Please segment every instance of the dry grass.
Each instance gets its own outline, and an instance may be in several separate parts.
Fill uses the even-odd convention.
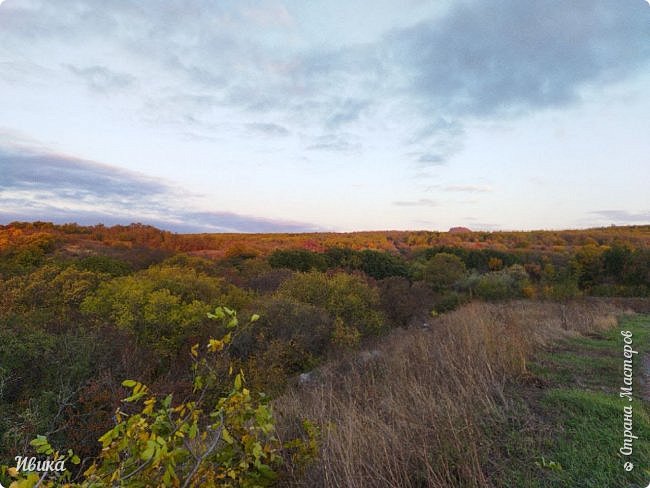
[[[317,372],[315,381],[307,385],[297,386],[276,402],[275,411],[280,415],[279,430],[282,437],[296,435],[300,418],[309,418],[322,427],[320,458],[304,474],[292,476],[293,486],[362,487],[410,487],[491,486],[484,470],[491,442],[486,430],[508,400],[502,394],[507,382],[526,373],[526,362],[532,352],[540,346],[571,334],[596,332],[616,325],[615,308],[602,302],[559,304],[521,301],[504,304],[473,303],[435,320],[429,330],[397,330],[381,342],[373,354],[356,355],[331,363]]]

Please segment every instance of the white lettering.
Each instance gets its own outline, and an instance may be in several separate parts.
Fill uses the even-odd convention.
[[[65,472],[65,460],[60,460],[56,461],[51,459],[39,460],[35,457],[31,457],[15,456],[16,464],[16,469],[20,472],[47,472],[52,471]]]

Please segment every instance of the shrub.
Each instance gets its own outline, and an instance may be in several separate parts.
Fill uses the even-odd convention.
[[[287,297],[279,295],[255,302],[254,308],[259,311],[260,319],[253,327],[243,327],[237,340],[233,345],[233,352],[244,357],[258,352],[266,346],[266,342],[273,340],[279,340],[287,343],[291,341],[310,353],[316,355],[326,351],[333,327],[332,317],[322,308]]]
[[[327,269],[328,265],[326,257],[322,254],[300,249],[294,250],[276,250],[269,256],[268,261],[271,266],[275,268],[287,268],[292,270],[306,272],[312,270],[316,270],[323,271]]]
[[[253,327],[243,326],[233,342],[230,353],[245,365],[252,383],[271,393],[284,387],[289,376],[313,368],[324,353],[328,350],[333,333],[333,318],[329,313],[321,308],[282,296],[275,296],[255,303],[254,308],[260,312],[260,318]]]
[[[440,290],[448,288],[460,280],[465,276],[467,271],[464,263],[459,257],[448,253],[438,253],[424,263],[421,269],[421,276],[423,280],[431,285],[435,289]]]
[[[434,309],[436,313],[443,313],[452,311],[458,308],[461,304],[465,302],[465,297],[458,293],[453,291],[445,293],[436,300],[435,303]]]
[[[207,334],[206,314],[215,302],[233,306],[244,307],[250,300],[249,295],[241,289],[224,283],[221,279],[208,276],[191,269],[163,266],[155,266],[130,276],[117,278],[101,284],[96,292],[85,298],[81,305],[81,311],[94,317],[101,323],[113,324],[134,334],[139,344],[144,344],[155,349],[165,357],[174,356],[188,337]]]
[[[123,276],[132,272],[133,268],[129,263],[109,256],[97,255],[93,256],[89,256],[81,259],[77,262],[77,266],[81,269],[98,273],[105,273],[114,276]]]
[[[280,294],[324,309],[336,318],[340,318],[347,327],[355,328],[363,335],[372,335],[381,332],[385,325],[383,314],[377,310],[379,303],[379,294],[377,289],[368,285],[361,277],[340,273],[329,275],[317,272],[297,274],[283,284],[279,290]]]
[[[360,251],[347,248],[329,248],[325,254],[331,268],[341,268],[347,271],[362,271],[367,275],[376,279],[382,279],[393,276],[409,277],[409,269],[403,258],[392,253],[367,249]]]
[[[386,252],[382,252],[371,250],[364,250],[359,253],[360,261],[360,265],[359,269],[368,275],[376,279],[381,279],[393,276],[407,277],[410,274],[408,268],[402,258]]]
[[[393,326],[407,326],[420,315],[425,315],[433,302],[434,293],[424,282],[420,281],[411,284],[406,278],[396,276],[383,279],[377,283],[380,296],[380,305],[382,310]]]
[[[460,284],[459,288],[467,291],[471,294],[487,300],[500,300],[512,298],[520,298],[528,296],[534,292],[531,286],[528,274],[522,265],[515,264],[505,269],[498,271],[491,272],[481,275],[474,273],[469,276]]]
[[[275,432],[275,421],[266,395],[246,388],[243,371],[228,370],[232,387],[213,401],[215,387],[221,383],[214,359],[230,346],[238,325],[238,318],[233,310],[220,306],[210,317],[222,321],[222,327],[229,331],[220,339],[209,339],[206,354],[199,352],[199,343],[191,348],[194,390],[191,397],[175,404],[172,395],[161,396],[154,394],[145,384],[127,379],[121,384],[131,392],[115,414],[116,425],[99,438],[102,448],[99,456],[83,474],[83,482],[70,484],[71,471],[40,476],[35,473],[20,473],[14,468],[1,467],[0,476],[15,479],[11,486],[34,486],[53,487],[62,484],[86,488],[119,485],[124,486],[269,486],[277,480],[283,462],[282,449],[286,449],[297,466],[313,458],[318,447],[315,440],[316,430],[307,424],[308,442],[296,438],[282,445]],[[80,464],[80,459],[71,451],[56,451],[45,437],[40,436],[32,442],[38,453],[50,456],[55,460]],[[255,322],[260,316],[252,315],[249,323]]]
[[[247,282],[248,287],[258,293],[268,293],[276,291],[282,283],[292,276],[292,271],[288,269],[274,269],[261,272],[250,277]]]

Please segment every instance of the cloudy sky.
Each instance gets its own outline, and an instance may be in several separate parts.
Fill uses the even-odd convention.
[[[460,225],[476,229],[543,229],[650,223],[650,6],[646,0],[490,0],[256,1],[190,0],[180,1],[0,0],[0,224],[20,220],[116,224],[140,221],[175,231],[283,231],[401,229],[445,229]]]

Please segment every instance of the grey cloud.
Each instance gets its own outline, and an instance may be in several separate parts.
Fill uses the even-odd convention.
[[[356,121],[359,117],[364,109],[365,109],[371,104],[366,100],[357,100],[348,98],[336,108],[333,112],[327,119],[325,123],[327,127],[335,129],[344,124]]]
[[[446,164],[447,157],[443,154],[432,152],[428,153],[421,153],[423,154],[412,153],[412,155],[416,157],[417,162],[424,166],[440,166]]]
[[[279,21],[285,31],[273,30],[279,39],[291,40],[290,13],[273,6],[256,11],[236,3],[189,0],[183,3],[154,0],[150,2],[111,2],[64,0],[53,2],[34,0],[27,2],[7,2],[0,17],[0,43],[11,49],[20,37],[30,36],[29,45],[44,52],[52,39],[66,43],[75,54],[75,43],[111,41],[128,58],[133,74],[143,84],[146,75],[159,72],[164,80],[164,90],[157,90],[145,108],[158,119],[186,121],[180,114],[193,114],[198,101],[204,107],[227,106],[248,111],[253,124],[260,113],[281,117],[292,133],[297,127],[328,132],[344,129],[353,134],[365,121],[367,112],[399,117],[406,133],[403,142],[419,165],[441,165],[462,148],[464,126],[470,118],[518,115],[525,111],[564,106],[578,101],[582,88],[619,81],[646,67],[650,57],[650,10],[643,0],[541,0],[536,2],[517,0],[461,0],[454,2],[448,13],[407,28],[397,29],[375,42],[327,50],[287,43],[287,49],[274,49],[251,29],[251,22]],[[349,150],[360,147],[348,140],[325,136],[308,147],[315,150]],[[85,76],[98,86],[111,86],[110,75],[90,72]],[[155,111],[170,96],[178,95],[167,114]],[[104,68],[116,73],[123,71],[112,64]],[[186,97],[185,93],[197,93],[203,100]],[[276,8],[283,15],[267,17]],[[371,112],[379,106],[386,110]]]
[[[351,136],[346,134],[327,134],[316,137],[314,143],[306,147],[309,150],[340,151],[351,151],[358,150],[361,146],[356,142],[352,141]]]
[[[356,46],[327,53],[314,53],[303,58],[296,68],[300,79],[321,86],[344,87],[349,93],[364,87],[371,103],[397,102],[410,111],[410,125],[419,126],[405,143],[422,147],[415,157],[420,165],[442,165],[463,148],[465,122],[471,117],[514,116],[530,110],[567,106],[580,100],[581,90],[586,87],[616,82],[643,69],[650,60],[650,11],[643,2],[621,2],[614,0],[547,0],[536,2],[516,0],[497,0],[493,2],[464,1],[454,4],[447,15],[390,33],[374,45]],[[354,120],[356,113],[350,110],[349,117],[338,118],[324,112],[326,124]],[[330,104],[337,104],[337,95],[329,93]]]
[[[438,166],[446,164],[452,156],[462,151],[464,144],[463,140],[464,130],[459,122],[447,123],[442,123],[439,121],[428,125],[416,133],[414,137],[408,142],[410,145],[422,148],[421,151],[413,151],[410,154],[420,166]]]
[[[212,72],[208,69],[195,65],[186,66],[179,63],[177,66],[181,68],[186,74],[189,80],[193,82],[213,89],[216,88],[224,88],[227,84],[227,78],[225,75]]]
[[[227,212],[186,212],[182,216],[185,221],[192,223],[196,226],[202,226],[206,228],[218,229],[222,231],[247,232],[313,232],[323,230],[316,226],[299,222],[279,220],[274,220],[250,216],[246,216]]]
[[[15,221],[47,221],[60,224],[73,222],[83,225],[124,225],[135,222],[145,223],[161,229],[182,233],[223,232],[250,233],[295,233],[324,231],[320,227],[287,221],[277,221],[245,216],[224,212],[191,213],[187,215],[175,216],[170,219],[146,217],[132,213],[122,212],[108,212],[64,209],[50,206],[36,208],[20,209],[12,211],[0,211],[0,222],[5,224]]]
[[[387,38],[387,48],[395,59],[403,59],[409,78],[409,86],[424,110],[439,109],[456,116],[471,115],[481,116],[562,105],[578,100],[579,89],[590,83],[616,80],[642,68],[650,59],[650,12],[644,2],[623,2],[612,0],[547,0],[534,2],[517,0],[498,0],[491,2],[467,1],[457,3],[447,16],[393,33]]]
[[[285,127],[277,124],[271,123],[250,123],[245,125],[250,130],[261,133],[271,136],[286,136],[290,134],[290,131]]]
[[[113,71],[107,67],[95,65],[82,68],[67,64],[65,66],[69,71],[83,80],[89,88],[95,91],[105,93],[126,88],[135,83],[136,78],[126,73],[121,73]]]
[[[104,223],[109,225],[142,222],[166,229],[182,232],[302,232],[320,230],[311,224],[242,215],[231,212],[206,211],[188,207],[186,201],[192,195],[163,181],[111,166],[55,154],[50,154],[22,148],[0,148],[0,220],[7,222],[15,220],[42,220],[58,222],[76,222],[84,224]]]
[[[214,107],[220,103],[218,98],[205,93],[193,92],[179,92],[173,95],[160,97],[146,96],[143,105],[143,118],[150,126],[168,126],[174,129],[176,133],[192,140],[214,141],[224,136],[225,132],[232,133],[235,129],[235,125],[229,122],[213,122],[210,115]]]
[[[77,40],[81,33],[92,33],[92,35],[101,35],[112,31],[115,26],[115,21],[107,10],[102,11],[96,6],[87,4],[83,6],[72,0],[61,0],[57,3],[44,1],[9,1],[4,4],[0,13],[0,33],[11,33],[32,38],[49,39],[64,37]],[[67,15],[61,15],[62,10]],[[78,29],[72,29],[76,24]],[[86,22],[79,22],[85,18]]]
[[[373,91],[393,82],[389,77],[391,68],[389,60],[384,59],[383,45],[379,44],[367,44],[347,46],[333,50],[313,49],[298,54],[291,73],[292,81],[301,86],[323,88],[329,86],[335,88],[340,88],[340,83],[332,86],[332,82],[349,81],[368,92]],[[339,98],[342,93],[334,91]]]
[[[375,103],[381,97],[402,98],[430,118],[433,114],[455,128],[459,122],[453,118],[462,115],[483,115],[524,108],[553,106],[575,101],[579,89],[587,83],[616,80],[643,67],[650,57],[650,12],[644,1],[592,0],[544,0],[532,3],[519,0],[461,1],[454,4],[448,14],[408,28],[395,30],[374,44],[347,46],[336,50],[310,49],[277,52],[257,41],[254,35],[242,35],[250,25],[250,10],[269,12],[286,9],[272,5],[255,9],[195,0],[182,4],[164,1],[107,3],[90,0],[83,2],[65,0],[55,3],[35,0],[29,3],[10,2],[0,21],[0,29],[17,35],[36,34],[37,38],[85,39],[112,38],[149,61],[156,61],[173,71],[181,72],[198,85],[221,89],[227,84],[228,101],[260,110],[285,107],[324,96],[332,107],[344,94],[369,94]],[[343,121],[354,118],[359,100],[339,114]],[[323,120],[336,119],[338,114],[327,113]]]
[[[246,80],[239,84],[234,84],[227,89],[224,98],[224,103],[230,105],[240,107],[249,112],[268,113],[283,106],[287,106],[287,97],[283,95],[283,90],[277,87],[269,86],[262,89],[256,85],[250,85]]]
[[[451,120],[440,117],[434,121],[426,124],[414,133],[413,137],[410,142],[417,143],[425,141],[431,138],[437,138],[444,135],[450,138],[458,137],[464,135],[464,128],[458,120]]]
[[[516,0],[497,0],[493,2],[465,1],[456,3],[446,16],[390,33],[377,48],[383,52],[382,59],[398,60],[392,68],[406,78],[399,92],[406,93],[405,101],[419,117],[434,119],[429,123],[423,122],[408,143],[425,148],[415,157],[419,165],[441,165],[463,148],[464,126],[468,118],[477,117],[513,116],[527,111],[569,105],[579,101],[581,90],[587,86],[600,85],[618,81],[643,69],[650,60],[650,11],[643,2],[621,2],[613,0],[547,0],[535,2]]]
[[[0,165],[2,171],[0,178],[0,189],[52,191],[62,194],[72,191],[78,198],[82,195],[91,195],[103,198],[134,198],[141,194],[152,195],[161,195],[170,191],[170,187],[158,180],[115,167],[78,159],[63,155],[36,152],[18,148],[10,149],[0,148]]]

